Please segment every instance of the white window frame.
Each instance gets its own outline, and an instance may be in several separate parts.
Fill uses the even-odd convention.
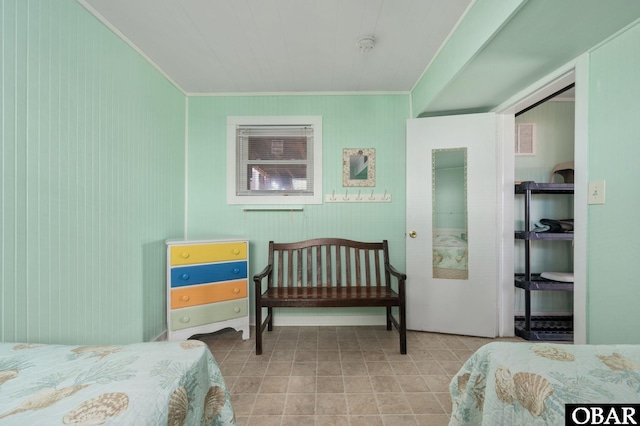
[[[240,204],[253,205],[259,204],[264,205],[289,205],[312,204],[322,204],[322,116],[227,116],[227,204],[234,205]],[[236,130],[238,126],[249,126],[252,125],[311,125],[313,129],[313,195],[294,194],[278,195],[237,195],[236,191],[237,183],[237,139]]]

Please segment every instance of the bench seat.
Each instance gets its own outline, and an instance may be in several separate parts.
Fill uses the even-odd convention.
[[[307,303],[312,307],[344,307],[367,306],[386,306],[398,299],[398,293],[387,288],[367,287],[327,287],[295,288],[271,288],[262,294],[262,301],[268,301],[269,306],[276,307],[284,307],[289,306],[302,307]]]

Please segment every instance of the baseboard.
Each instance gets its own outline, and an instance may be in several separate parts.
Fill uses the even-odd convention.
[[[167,339],[167,331],[164,331],[163,333],[154,339],[154,341],[166,341]]]
[[[274,326],[359,326],[386,325],[386,315],[349,315],[337,316],[333,315],[327,316],[314,316],[280,315],[275,315],[273,322]],[[251,317],[251,324],[255,324],[255,317]]]

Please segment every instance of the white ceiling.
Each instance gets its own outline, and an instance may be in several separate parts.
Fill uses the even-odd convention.
[[[187,94],[327,92],[410,92],[458,22],[476,2],[490,0],[76,0],[156,65],[159,70]],[[452,75],[440,91],[414,114],[440,115],[456,111],[476,112],[487,111],[592,48],[618,31],[640,19],[640,0],[528,0],[504,23],[458,73]],[[376,37],[375,48],[363,54],[356,45],[358,38],[368,35]]]
[[[410,91],[473,0],[78,0],[92,13],[147,56],[167,77],[188,94],[206,93],[307,92]],[[358,37],[372,35],[376,38],[375,48],[363,54],[356,45]]]

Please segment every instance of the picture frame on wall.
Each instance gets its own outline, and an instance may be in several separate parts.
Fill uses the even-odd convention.
[[[375,177],[376,161],[374,148],[345,148],[343,151],[343,187],[375,187]]]

